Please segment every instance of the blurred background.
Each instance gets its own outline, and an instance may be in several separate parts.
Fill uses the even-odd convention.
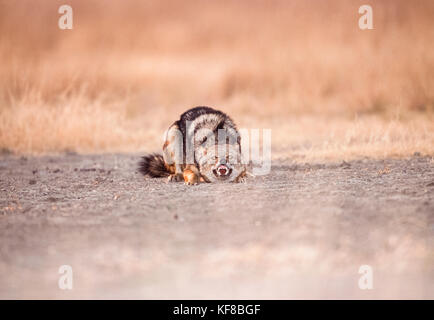
[[[358,8],[367,1],[332,0],[328,1],[299,0],[247,1],[224,0],[214,1],[132,1],[67,1],[73,10],[73,30],[58,29],[59,8],[65,1],[2,1],[0,6],[0,147],[3,153],[34,154],[74,151],[84,153],[157,151],[161,148],[163,131],[185,110],[196,105],[212,106],[227,112],[241,128],[272,128],[273,157],[305,161],[341,160],[367,156],[376,158],[411,155],[415,152],[432,155],[434,148],[434,2],[429,0],[416,2],[393,0],[372,1],[375,30],[360,30]]]
[[[434,1],[376,0],[187,0],[177,1],[155,0],[67,0],[0,0],[0,297],[7,298],[219,298],[433,298],[433,248],[434,80]],[[241,128],[272,129],[273,172],[241,185],[202,185],[198,190],[135,176],[139,153],[161,151],[164,131],[188,108],[204,104],[227,112]],[[369,293],[357,287],[358,267],[365,263],[375,267],[375,289]],[[58,290],[58,266],[66,264],[74,266],[74,292]],[[66,4],[73,8],[73,30],[62,30],[58,28],[59,6]],[[366,4],[372,5],[374,30],[359,29],[359,7]],[[431,156],[404,160],[355,161],[345,165],[342,159],[407,157],[416,154]],[[28,157],[24,155],[65,154],[70,156]],[[93,155],[74,157],[74,152]]]

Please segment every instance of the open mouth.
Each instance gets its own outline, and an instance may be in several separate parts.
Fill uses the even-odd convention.
[[[223,165],[219,165],[216,169],[213,170],[214,175],[219,178],[224,178],[228,177],[232,173],[232,169],[228,168],[227,166],[222,164]]]

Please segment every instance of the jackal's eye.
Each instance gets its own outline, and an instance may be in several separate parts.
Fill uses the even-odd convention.
[[[206,136],[202,139],[201,144],[202,144],[206,142],[207,141],[207,137]]]

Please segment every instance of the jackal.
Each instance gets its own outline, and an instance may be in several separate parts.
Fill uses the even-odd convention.
[[[209,107],[202,106],[191,109],[183,113],[178,120],[173,123],[165,133],[165,140],[162,154],[152,154],[144,156],[139,164],[139,171],[145,175],[152,177],[168,177],[168,181],[183,181],[189,185],[196,184],[200,182],[218,182],[222,181],[235,182],[243,181],[246,176],[246,166],[242,164],[241,149],[241,138],[235,124],[229,116],[222,112]]]

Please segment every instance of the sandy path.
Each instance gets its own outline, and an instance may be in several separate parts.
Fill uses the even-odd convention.
[[[135,170],[139,155],[110,155],[84,156],[71,154],[56,157],[20,158],[5,155],[0,157],[0,298],[408,298],[434,298],[434,163],[430,157],[416,157],[400,160],[366,160],[340,164],[312,165],[296,165],[283,161],[274,162],[271,174],[253,179],[243,184],[205,184],[189,187],[182,184],[142,178]],[[73,269],[73,290],[59,290],[58,285],[58,267],[69,264]],[[359,265],[372,265],[374,289],[359,290]]]

